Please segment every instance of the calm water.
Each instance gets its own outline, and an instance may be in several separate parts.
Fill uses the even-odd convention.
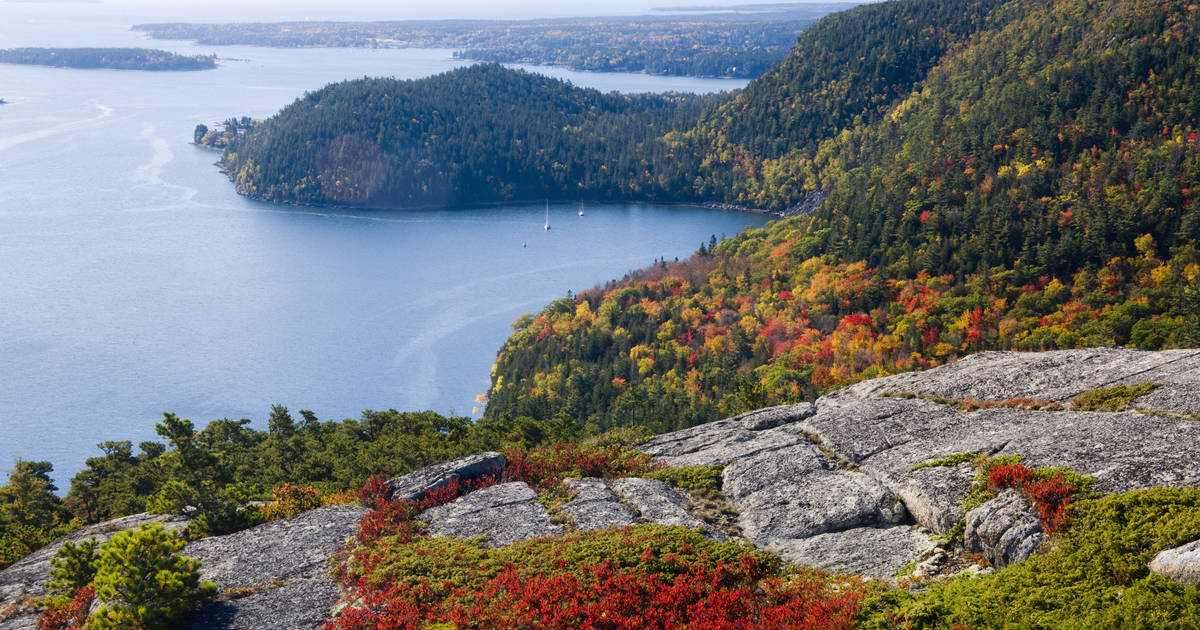
[[[0,467],[7,468],[19,457],[53,461],[60,482],[76,472],[102,439],[152,440],[154,424],[167,409],[202,424],[217,417],[250,418],[261,428],[272,403],[313,410],[323,419],[355,417],[365,408],[428,409],[470,415],[512,321],[571,290],[584,289],[662,257],[685,257],[712,234],[732,234],[761,217],[691,208],[626,205],[589,207],[581,219],[573,206],[551,206],[552,231],[544,231],[542,205],[447,212],[327,212],[271,206],[242,199],[212,165],[217,155],[188,145],[194,125],[236,115],[266,117],[301,94],[332,81],[367,75],[424,76],[458,66],[447,51],[291,50],[222,47],[215,52],[228,60],[216,71],[174,74],[0,66],[0,158]],[[1,4],[0,45],[140,45],[121,19],[105,21],[85,13],[92,5]],[[554,71],[580,85],[611,89],[729,89],[741,82]],[[175,50],[209,52],[183,44],[166,44]]]

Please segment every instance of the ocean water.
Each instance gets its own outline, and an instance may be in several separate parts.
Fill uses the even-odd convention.
[[[582,218],[573,204],[549,207],[553,229],[545,232],[543,205],[447,211],[333,211],[275,206],[243,199],[213,165],[218,155],[190,145],[193,126],[235,116],[266,117],[297,97],[330,82],[364,76],[421,77],[460,65],[447,50],[200,48],[181,42],[146,42],[127,28],[145,16],[105,13],[104,5],[0,2],[0,46],[153,46],[185,52],[216,52],[223,60],[218,70],[183,74],[0,66],[0,161],[0,470],[22,459],[52,461],[61,488],[103,440],[147,440],[165,410],[202,424],[220,417],[249,418],[261,429],[272,404],[312,410],[323,420],[357,416],[364,409],[424,409],[479,416],[475,396],[487,390],[490,365],[517,317],[571,291],[586,289],[662,258],[686,257],[704,240],[765,222],[758,216],[694,208],[634,204],[589,206]],[[718,90],[739,87],[745,82],[553,71],[553,75],[603,90]]]

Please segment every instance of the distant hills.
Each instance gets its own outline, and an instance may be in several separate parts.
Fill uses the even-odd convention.
[[[456,57],[482,61],[566,66],[577,70],[639,72],[662,75],[756,77],[786,56],[801,31],[825,14],[857,4],[832,2],[779,5],[750,12],[728,10],[680,15],[619,16],[518,20],[419,20],[368,22],[307,22],[198,24],[186,23],[142,24],[133,27],[158,39],[183,39],[211,45],[247,45],[289,47],[326,46],[382,48],[451,48]]]

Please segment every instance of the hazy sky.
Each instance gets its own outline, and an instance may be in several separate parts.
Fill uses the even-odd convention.
[[[160,16],[197,22],[219,22],[315,19],[381,19],[464,18],[522,18],[531,17],[642,14],[655,7],[678,6],[756,4],[764,0],[528,0],[521,1],[497,0],[275,0],[103,0],[103,6],[114,11]],[[16,4],[10,0],[0,2],[0,15],[4,4]],[[63,2],[63,10],[69,10],[70,4]]]

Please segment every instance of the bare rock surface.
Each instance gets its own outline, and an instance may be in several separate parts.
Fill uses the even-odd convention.
[[[623,500],[638,509],[640,521],[664,525],[676,525],[694,529],[699,528],[709,537],[719,541],[727,540],[725,536],[693,515],[687,509],[687,497],[672,488],[662,481],[638,478],[622,478],[611,481],[612,488]]]
[[[1045,537],[1043,528],[1034,511],[1015,490],[1009,489],[1002,492],[995,498],[969,511],[965,521],[965,547],[967,551],[981,553],[993,567],[998,569],[1023,560],[1035,554]]]
[[[510,482],[480,489],[460,497],[454,501],[422,512],[417,519],[428,524],[428,533],[433,536],[450,536],[464,538],[488,536],[487,546],[494,547],[506,546],[520,540],[563,533],[564,528],[551,523],[545,507],[535,501],[538,494],[523,482]]]
[[[636,523],[636,517],[621,503],[619,498],[603,479],[593,478],[570,479],[566,482],[569,489],[576,493],[572,500],[559,508],[559,513],[570,517],[578,530],[596,530],[611,527],[622,527]]]
[[[1165,550],[1156,555],[1149,565],[1150,570],[1154,572],[1189,586],[1200,585],[1200,539],[1182,546],[1173,549]]]
[[[443,487],[454,482],[470,480],[504,472],[506,464],[505,457],[501,453],[491,452],[483,452],[428,466],[388,481],[390,499],[416,500],[424,493]]]
[[[202,539],[191,543],[184,548],[183,555],[200,560],[202,578],[217,583],[219,596],[193,613],[188,622],[188,628],[252,628],[256,630],[318,628],[328,616],[337,594],[326,562],[355,532],[359,521],[368,511],[361,506],[335,505],[316,509],[288,518],[270,522],[233,534]]]
[[[137,528],[144,524],[155,522],[161,523],[169,530],[181,530],[187,526],[187,519],[175,516],[141,513],[96,524],[59,539],[17,562],[0,572],[0,612],[21,601],[46,594],[45,584],[49,579],[50,559],[54,557],[63,543],[69,541],[78,543],[93,538],[102,543],[107,541],[117,532]],[[0,629],[35,628],[36,616],[17,614],[0,620]]]
[[[1152,352],[1126,348],[1101,347],[1084,349],[1033,353],[987,352],[972,355],[929,371],[902,374],[861,383],[844,390],[860,397],[872,396],[887,391],[936,395],[948,398],[969,398],[1000,401],[1015,398],[1031,398],[1065,403],[1074,396],[1089,390],[1117,385],[1153,382],[1163,383],[1157,397],[1162,403],[1161,410],[1195,413],[1200,407],[1200,401],[1193,395],[1200,382],[1200,350],[1175,350]]]
[[[888,525],[905,521],[906,508],[896,495],[874,478],[858,472],[841,470],[812,444],[806,442],[789,447],[760,453],[729,465],[724,472],[724,494],[740,514],[738,522],[744,535],[754,543],[770,547],[778,541],[805,538],[823,533],[874,525]]]
[[[1000,400],[1021,397],[1049,400],[1066,399],[1082,391],[1120,381],[1174,382],[1177,392],[1186,379],[1200,379],[1200,371],[1191,371],[1198,352],[1190,351],[1155,353],[1118,349],[1096,349],[1063,353],[989,353],[921,373],[899,375],[859,384],[819,399],[816,414],[800,423],[808,434],[818,436],[823,446],[856,464],[900,495],[919,524],[944,533],[959,518],[960,500],[971,478],[967,469],[911,469],[916,465],[959,452],[980,452],[992,455],[1021,454],[1030,466],[1065,466],[1097,478],[1096,491],[1117,492],[1156,486],[1200,485],[1200,468],[1195,467],[1193,454],[1200,451],[1200,421],[1133,412],[1034,411],[1002,407],[968,412],[928,400],[876,397],[883,392],[931,393],[940,396]]]
[[[731,418],[659,436],[638,447],[664,464],[671,467],[723,464],[761,452],[785,447],[803,440],[794,432],[773,429],[799,421],[812,415],[816,410],[811,404],[802,403],[796,405],[778,406],[745,413]]]
[[[914,527],[901,525],[888,527],[864,527],[815,535],[810,537],[785,541],[776,541],[767,547],[777,553],[786,561],[794,565],[810,567],[832,572],[854,574],[881,579],[890,578],[901,569],[916,562],[934,550],[935,546],[929,537]]]

